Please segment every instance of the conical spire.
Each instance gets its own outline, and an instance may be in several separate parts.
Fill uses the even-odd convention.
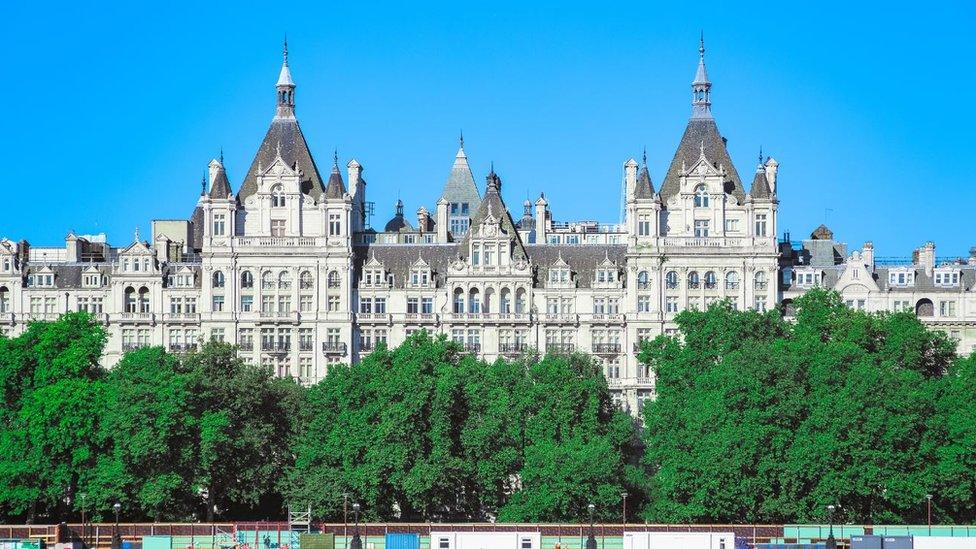
[[[292,78],[288,64],[288,56],[287,37],[284,42],[283,51],[283,62],[276,87],[277,91],[277,104],[276,117],[281,118],[294,118],[294,98],[295,84]]]
[[[334,149],[333,160],[333,165],[328,182],[326,186],[325,193],[326,198],[331,199],[341,199],[345,195],[346,191],[340,170],[339,170],[337,149]]]
[[[698,67],[696,73],[695,78],[692,84],[693,92],[693,118],[711,118],[710,105],[710,95],[711,83],[708,78],[704,60],[705,47],[704,47],[703,32],[700,39],[699,53],[700,57]]]
[[[467,217],[477,208],[481,201],[481,197],[474,179],[464,148],[464,138],[462,133],[459,137],[459,147],[448,178],[445,184],[440,198],[444,199],[450,204],[457,204],[458,214]],[[466,210],[461,214],[462,209]]]

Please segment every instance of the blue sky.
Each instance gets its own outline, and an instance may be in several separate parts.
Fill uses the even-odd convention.
[[[967,254],[976,241],[972,211],[976,199],[973,145],[976,6],[971,2],[887,3],[632,3],[456,2],[444,3],[300,2],[177,4],[172,5],[5,2],[2,8],[0,104],[5,106],[0,143],[6,161],[0,235],[44,245],[61,243],[67,231],[107,233],[114,244],[129,243],[136,225],[147,238],[151,218],[186,218],[193,208],[207,162],[222,150],[236,191],[272,116],[282,37],[287,31],[300,122],[321,170],[327,170],[335,147],[344,163],[354,157],[365,165],[370,199],[376,202],[375,224],[386,223],[399,192],[410,213],[421,205],[432,207],[449,170],[461,128],[479,185],[492,160],[503,180],[503,196],[517,215],[524,197],[545,191],[557,219],[618,220],[622,164],[646,148],[653,181],[660,184],[688,118],[699,31],[704,29],[715,116],[743,179],[750,179],[760,147],[780,161],[780,228],[800,239],[824,220],[852,248],[873,239],[879,256],[906,256],[928,239],[937,242],[939,256]]]

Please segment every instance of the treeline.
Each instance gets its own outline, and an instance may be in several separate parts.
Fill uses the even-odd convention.
[[[840,504],[837,520],[879,523],[925,522],[928,493],[936,521],[976,522],[976,357],[956,358],[953,343],[940,333],[927,330],[911,314],[869,314],[845,308],[834,293],[812,292],[796,302],[796,320],[786,323],[777,312],[735,311],[723,304],[678,315],[681,338],[661,337],[646,344],[640,356],[657,375],[657,398],[644,406],[643,423],[616,409],[599,365],[585,355],[533,357],[484,363],[442,338],[417,333],[395,349],[380,348],[356,366],[335,366],[324,380],[309,389],[238,360],[233,346],[210,342],[195,353],[174,356],[156,347],[130,352],[110,371],[97,366],[106,339],[103,329],[82,313],[64,315],[58,322],[32,324],[22,336],[0,340],[0,522],[76,520],[83,508],[89,516],[109,518],[113,502],[122,503],[122,520],[205,520],[212,505],[218,520],[281,518],[287,508],[312,506],[315,519],[341,520],[345,503],[360,502],[367,519],[397,521],[581,521],[589,502],[596,503],[598,520],[620,521],[625,493],[628,519],[661,522],[805,522],[825,520],[825,505]]]

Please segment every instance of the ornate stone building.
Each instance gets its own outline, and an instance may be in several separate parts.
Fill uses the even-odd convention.
[[[934,252],[922,251],[905,288],[898,268],[877,269],[867,250],[848,258],[841,246],[818,237],[798,249],[777,243],[777,161],[761,158],[747,187],[733,164],[711,111],[711,84],[705,71],[703,45],[692,88],[692,113],[664,179],[656,189],[647,166],[632,159],[623,164],[625,214],[623,225],[557,221],[546,197],[524,202],[521,217],[515,220],[501,197],[502,177],[492,168],[480,193],[461,142],[440,198],[431,210],[421,206],[409,220],[399,199],[393,216],[380,232],[369,226],[374,204],[368,200],[362,165],[351,159],[342,171],[335,154],[324,178],[295,119],[296,89],[285,54],[276,88],[276,113],[246,176],[235,192],[220,159],[212,160],[193,213],[187,220],[154,220],[149,242],[137,237],[126,247],[113,247],[100,236],[67,235],[64,247],[34,247],[25,241],[0,240],[0,324],[7,335],[21,332],[30,321],[53,319],[68,310],[88,310],[104,323],[110,336],[104,362],[114,364],[126,350],[156,344],[181,353],[210,338],[238,344],[242,358],[311,384],[327,374],[331,364],[359,360],[381,343],[395,345],[417,329],[444,334],[487,360],[534,351],[556,353],[583,351],[597,356],[620,403],[634,410],[653,395],[654,380],[635,357],[639,341],[676,330],[673,319],[679,311],[728,298],[736,307],[766,309],[816,283],[837,287],[856,306],[873,310],[909,306],[926,318],[934,306],[933,321],[972,340],[976,305],[966,292],[974,284],[973,265],[934,266]],[[951,293],[955,306],[943,304]]]

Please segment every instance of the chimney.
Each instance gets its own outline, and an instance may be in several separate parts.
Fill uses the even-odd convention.
[[[626,200],[629,202],[634,199],[637,181],[638,163],[633,159],[629,159],[624,165],[625,174]]]
[[[536,234],[535,239],[536,244],[542,244],[546,243],[547,219],[547,209],[548,203],[544,197],[544,194],[541,194],[535,205],[536,212],[535,219]]]
[[[864,243],[862,249],[862,257],[865,264],[869,271],[873,272],[875,268],[875,253],[873,243],[869,241]]]
[[[79,262],[81,259],[82,245],[77,236],[76,237],[72,231],[66,237],[65,241],[66,243],[66,260],[69,262]]]
[[[423,205],[416,211],[417,219],[417,225],[418,229],[421,234],[427,232],[428,228],[428,224],[429,214],[427,209]]]
[[[366,183],[363,181],[361,182],[361,176],[363,169],[360,163],[354,159],[351,159],[347,165],[347,174],[348,178],[350,195],[355,197],[358,191],[359,183]]]
[[[162,234],[157,235],[153,246],[157,262],[161,264],[170,260],[170,242],[169,238]]]
[[[436,220],[437,242],[443,244],[448,242],[448,202],[443,196],[437,201],[436,210]]]
[[[969,253],[969,257],[968,264],[971,265],[976,265],[976,247],[971,247]]]
[[[765,173],[772,193],[776,193],[778,162],[774,158],[770,157],[765,163]]]
[[[918,265],[925,269],[926,276],[931,276],[935,265],[935,243],[931,242],[926,242],[924,246],[918,250]]]

